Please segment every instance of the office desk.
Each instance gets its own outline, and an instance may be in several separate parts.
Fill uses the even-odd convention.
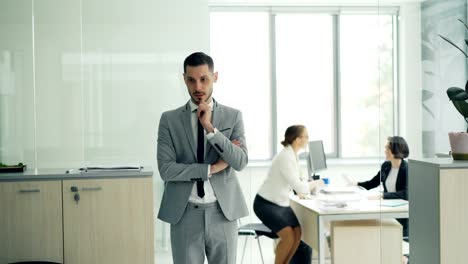
[[[385,206],[380,206],[380,201],[376,200],[373,201],[367,200],[356,202],[348,202],[348,206],[344,208],[336,208],[324,209],[320,204],[318,200],[313,197],[310,199],[300,199],[294,195],[290,195],[291,206],[297,217],[301,225],[302,231],[302,240],[319,252],[319,264],[325,264],[325,254],[326,244],[325,223],[334,220],[357,220],[370,219],[393,218],[408,218],[408,204],[393,207]]]

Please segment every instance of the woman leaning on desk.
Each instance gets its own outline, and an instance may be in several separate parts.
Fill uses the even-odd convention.
[[[256,215],[263,223],[279,236],[280,240],[276,248],[275,255],[275,263],[289,263],[297,249],[301,241],[301,229],[298,220],[290,206],[289,197],[292,188],[300,195],[305,196],[312,190],[318,186],[324,186],[323,180],[309,182],[300,178],[300,167],[298,161],[298,152],[306,147],[308,143],[308,133],[306,128],[301,125],[295,125],[287,128],[285,134],[285,138],[281,143],[284,147],[276,156],[273,160],[266,179],[260,188],[255,198],[253,208]]]
[[[404,159],[408,157],[409,153],[409,148],[407,143],[403,137],[397,136],[393,136],[387,138],[388,142],[385,146],[385,152],[384,150],[386,161],[381,166],[380,170],[371,180],[362,182],[352,182],[351,185],[356,185],[361,186],[368,190],[377,187],[382,183],[384,191],[378,198],[389,199],[401,199],[408,200],[407,180],[408,174],[408,164]],[[403,236],[408,237],[408,219],[396,219],[403,225]]]

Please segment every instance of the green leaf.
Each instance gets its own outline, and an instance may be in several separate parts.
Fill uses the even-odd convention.
[[[440,37],[456,48],[464,54],[466,58],[468,58],[468,54],[454,43],[449,39],[439,34],[439,38]]]
[[[452,101],[455,107],[459,112],[465,119],[468,117],[468,103],[464,101]]]
[[[457,20],[460,21],[465,27],[465,29],[468,29],[468,26],[463,20],[459,19]]]
[[[423,102],[431,98],[431,97],[435,94],[431,92],[431,91],[423,89],[422,92],[422,100]]]
[[[450,100],[453,101],[464,101],[468,99],[468,94],[465,90],[458,87],[451,87],[447,89],[447,94]]]
[[[435,74],[431,71],[424,71],[424,73],[431,76],[435,76]]]

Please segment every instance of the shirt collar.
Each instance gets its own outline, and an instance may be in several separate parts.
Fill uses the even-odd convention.
[[[196,111],[198,109],[198,105],[195,104],[195,102],[194,104],[192,100],[189,100],[190,110],[192,112]],[[212,98],[211,102],[209,104],[210,108],[211,106],[211,108],[213,112],[214,99]]]

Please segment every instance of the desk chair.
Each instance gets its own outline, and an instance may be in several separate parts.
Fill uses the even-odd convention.
[[[264,236],[274,239],[279,237],[277,235],[262,223],[251,223],[243,225],[242,226],[239,219],[239,224],[238,233],[239,237],[241,236],[245,236],[245,241],[244,243],[242,256],[241,260],[241,264],[243,263],[246,248],[247,240],[248,236],[252,236],[257,239],[260,255],[261,255],[262,263],[264,263],[264,261],[261,247],[259,239],[259,237]]]

